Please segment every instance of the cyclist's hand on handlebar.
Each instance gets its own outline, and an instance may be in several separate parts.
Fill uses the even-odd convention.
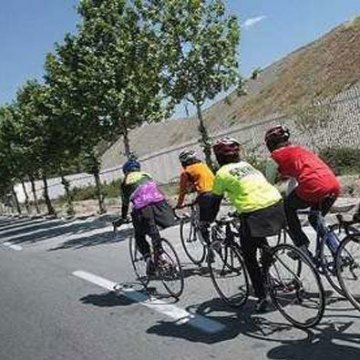
[[[121,218],[117,219],[114,221],[112,223],[114,227],[119,227],[125,224],[131,223],[131,218],[129,217],[125,217],[127,218]]]
[[[130,216],[125,217],[127,218],[122,218],[123,222],[123,224],[128,224],[132,222],[132,220]]]

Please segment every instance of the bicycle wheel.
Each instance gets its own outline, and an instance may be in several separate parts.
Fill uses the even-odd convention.
[[[129,247],[130,257],[134,271],[138,280],[146,287],[148,284],[150,279],[147,275],[146,270],[146,264],[142,255],[138,249],[136,245],[136,242],[134,236],[129,237]]]
[[[184,278],[182,269],[180,261],[176,252],[174,248],[168,240],[162,238],[161,243],[163,251],[161,258],[158,262],[157,267],[158,273],[161,280],[168,293],[175,298],[179,298],[183,291],[184,287]]]
[[[192,215],[189,222],[182,220],[180,224],[180,236],[183,247],[186,254],[190,260],[192,262],[196,265],[200,265],[204,261],[205,255],[205,247],[200,238],[201,235],[199,230],[196,227],[195,215]]]
[[[208,251],[213,253],[213,257],[208,255],[208,266],[213,284],[220,298],[228,305],[235,308],[242,306],[246,301],[249,295],[249,282],[244,262],[237,248],[233,245],[227,245],[220,247],[222,248],[215,249],[210,246]]]
[[[339,282],[336,269],[336,255],[333,254],[325,243],[325,241],[321,241],[320,250],[320,264],[324,274],[327,280],[334,290],[341,296],[346,296]]]
[[[323,317],[325,306],[325,298],[323,286],[320,277],[315,268],[311,260],[297,248],[291,245],[285,244],[280,244],[271,250],[271,260],[266,272],[266,281],[272,301],[280,312],[290,323],[299,328],[308,328],[317,325]]]
[[[340,285],[349,301],[360,311],[360,234],[356,235],[354,234],[346,237],[341,243],[336,256],[336,269]]]

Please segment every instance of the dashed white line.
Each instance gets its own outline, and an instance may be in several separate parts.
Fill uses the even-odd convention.
[[[135,291],[134,289],[125,287],[119,287],[117,283],[111,281],[85,271],[80,270],[73,272],[73,275],[77,277],[92,283],[110,291],[114,289],[114,286],[117,286],[117,289],[121,290],[124,295],[131,300],[158,312],[166,315],[175,320],[177,325],[187,324],[208,333],[217,333],[226,329],[225,325],[213,320],[198,314],[192,314],[185,310],[173,305],[158,299],[149,299],[147,295],[143,293]]]
[[[23,249],[22,246],[14,244],[13,244],[10,242],[4,242],[3,245],[12,249],[16,251],[21,251]]]

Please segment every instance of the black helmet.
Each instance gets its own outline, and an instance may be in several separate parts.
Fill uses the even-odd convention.
[[[274,150],[277,146],[278,145],[282,143],[286,143],[289,139],[290,137],[290,133],[289,129],[285,126],[281,125],[278,125],[271,128],[266,132],[265,137],[265,141],[266,145],[270,151]]]
[[[198,161],[198,157],[197,156],[196,151],[192,150],[183,150],[179,155],[179,159],[182,164],[189,164]]]

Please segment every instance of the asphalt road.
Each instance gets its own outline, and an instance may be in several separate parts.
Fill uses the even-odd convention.
[[[236,359],[353,360],[360,360],[360,313],[352,309],[348,302],[335,297],[331,299],[321,324],[311,331],[303,331],[290,326],[276,310],[264,315],[256,315],[252,313],[254,303],[250,300],[241,311],[236,312],[225,307],[218,298],[207,273],[192,265],[186,259],[178,237],[179,229],[175,227],[164,232],[176,247],[183,262],[186,276],[184,293],[178,302],[162,296],[165,292],[160,283],[150,283],[152,294],[145,293],[137,283],[129,260],[128,243],[129,229],[123,229],[115,238],[110,226],[93,218],[79,221],[13,219],[2,217],[0,221],[0,360],[41,360],[45,359],[128,360],[154,359],[161,360],[184,359],[188,360],[213,359]],[[117,282],[124,289],[116,293],[110,289]]]

